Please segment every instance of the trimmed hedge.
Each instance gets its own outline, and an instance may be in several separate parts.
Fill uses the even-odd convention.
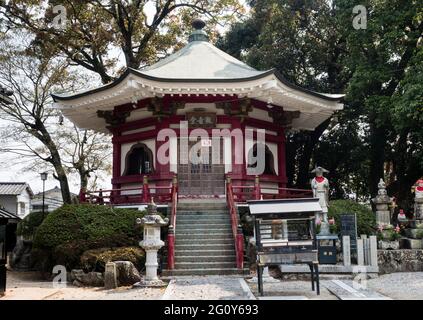
[[[41,224],[44,220],[45,218],[48,214],[48,212],[42,213],[44,212],[32,212],[29,214],[22,220],[18,223],[16,231],[16,235],[20,236],[29,237],[33,237],[37,229]]]
[[[363,205],[351,200],[334,200],[329,202],[329,206],[330,204],[328,215],[329,218],[335,218],[336,227],[338,231],[341,230],[340,223],[340,215],[347,213],[356,213],[357,217],[357,232],[359,237],[361,234],[374,235],[376,230],[376,226],[375,215],[369,207]]]
[[[92,249],[117,247],[136,246],[139,240],[142,236],[142,228],[136,224],[136,218],[141,217],[146,213],[131,209],[119,209],[103,206],[84,204],[79,205],[65,205],[49,214],[38,228],[35,234],[33,248],[33,258],[40,270],[49,272],[54,265],[63,265],[70,269],[80,267],[80,258],[84,251]]]
[[[139,247],[121,247],[112,249],[108,248],[94,249],[85,251],[81,257],[80,260],[82,268],[87,272],[95,271],[98,272],[104,272],[106,263],[114,261],[128,261],[132,262],[137,269],[140,270],[144,269],[145,261],[145,254],[144,250]]]

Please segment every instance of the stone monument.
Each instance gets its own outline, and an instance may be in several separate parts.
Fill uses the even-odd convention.
[[[407,227],[404,231],[406,238],[402,238],[400,243],[402,248],[407,249],[423,249],[423,187],[423,179],[419,179],[414,186],[414,190],[415,195],[414,202],[414,214],[413,219],[408,222]]]
[[[146,252],[146,275],[137,283],[133,285],[136,287],[157,287],[166,286],[166,283],[159,279],[157,275],[158,262],[157,253],[160,248],[164,246],[164,242],[160,238],[160,230],[162,226],[166,226],[169,221],[167,218],[163,219],[157,212],[157,206],[152,199],[147,208],[147,214],[142,219],[138,218],[136,222],[144,227],[144,238],[139,244]]]
[[[330,229],[328,221],[329,194],[329,183],[328,179],[323,176],[324,173],[328,173],[329,171],[321,167],[316,167],[312,172],[316,175],[311,181],[311,187],[313,192],[313,196],[319,199],[319,203],[322,209],[322,214],[316,212],[316,221],[320,221],[321,225],[319,235],[330,235]]]
[[[377,226],[385,226],[391,224],[391,212],[389,208],[391,204],[393,199],[387,195],[386,186],[385,182],[381,178],[378,184],[378,193],[376,197],[372,199],[372,201],[376,207],[376,222]]]

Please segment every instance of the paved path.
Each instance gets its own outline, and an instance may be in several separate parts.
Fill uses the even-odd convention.
[[[224,276],[198,276],[196,277],[179,277],[176,279],[171,280],[162,299],[167,300],[173,299],[178,300],[246,300],[255,299],[244,279],[240,277]]]
[[[38,274],[34,272],[8,272],[6,296],[0,298],[0,301],[5,300],[139,300],[160,299],[165,292],[165,288],[139,288],[133,289],[130,287],[122,287],[112,290],[106,290],[102,288],[81,288],[70,285],[62,288],[54,288],[51,281],[45,281],[40,279]]]
[[[328,289],[329,291],[341,300],[390,300],[392,299],[372,290],[366,286],[364,287],[365,283],[363,283],[359,286],[351,280],[339,280],[325,280],[321,281],[321,285]]]

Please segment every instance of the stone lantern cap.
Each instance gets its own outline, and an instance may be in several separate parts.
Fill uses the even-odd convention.
[[[147,209],[147,214],[142,218],[138,218],[136,223],[145,226],[158,227],[165,226],[169,223],[169,219],[167,218],[163,219],[158,213],[157,210],[157,206],[154,202],[154,200],[152,197],[150,205],[149,203]]]

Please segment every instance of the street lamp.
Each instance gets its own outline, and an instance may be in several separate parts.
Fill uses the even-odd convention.
[[[11,91],[5,88],[0,85],[0,103],[11,104],[13,103],[13,101],[10,97],[13,95],[13,91]]]
[[[43,187],[42,204],[42,211],[44,217],[45,209],[45,182],[47,179],[48,173],[46,172],[42,172],[44,173],[40,173],[41,180],[43,181]]]

